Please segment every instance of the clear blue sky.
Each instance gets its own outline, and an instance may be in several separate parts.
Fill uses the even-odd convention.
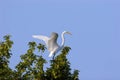
[[[3,35],[10,34],[12,35],[12,39],[14,42],[13,48],[12,49],[13,55],[11,58],[10,67],[13,68],[20,60],[19,55],[24,54],[28,47],[27,44],[29,41],[33,41],[40,42],[40,41],[32,38],[31,35],[36,34],[41,34],[49,36],[51,32],[58,32],[60,35],[63,30],[69,31],[73,34],[72,36],[66,35],[66,41],[65,45],[69,46],[73,49],[69,53],[68,58],[70,60],[72,69],[77,69],[81,71],[80,74],[80,79],[83,80],[120,80],[120,0],[0,0],[0,38],[1,40]],[[47,51],[46,54],[45,58],[49,60]],[[61,42],[61,38],[59,38],[58,42],[60,43]]]

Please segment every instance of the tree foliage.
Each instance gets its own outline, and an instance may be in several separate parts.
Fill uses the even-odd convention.
[[[49,62],[45,59],[44,59],[42,55],[35,54],[36,52],[40,52],[45,53],[43,52],[47,49],[46,48],[43,44],[36,44],[36,42],[29,42],[28,45],[29,47],[25,54],[24,54],[20,56],[21,60],[15,67],[15,70],[12,70],[9,66],[9,60],[11,56],[12,55],[11,50],[13,43],[14,42],[10,40],[10,35],[6,35],[5,37],[4,35],[4,39],[1,43],[0,41],[0,80],[79,80],[78,78],[79,72],[78,70],[74,70],[73,73],[71,72],[70,63],[67,58],[66,56],[67,56],[71,48],[66,46],[67,47],[64,47],[60,54],[57,56],[56,56],[54,60],[50,60],[49,63],[50,61],[50,67],[48,67],[45,69],[44,65],[48,63]]]
[[[13,75],[12,76],[13,71],[9,68],[8,63],[9,65],[9,60],[12,54],[11,52],[11,48],[13,43],[14,42],[10,40],[10,35],[6,35],[5,37],[4,35],[4,41],[0,42],[0,80],[2,80],[11,79]]]

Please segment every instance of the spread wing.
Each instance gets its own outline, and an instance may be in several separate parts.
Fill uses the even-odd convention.
[[[58,34],[56,33],[52,33],[52,34],[49,40],[48,41],[48,49],[50,52],[51,54],[51,52],[54,53],[55,53],[57,49],[59,46],[57,43]]]
[[[31,37],[38,39],[43,40],[46,44],[48,47],[48,43],[49,37],[41,35],[34,35]]]

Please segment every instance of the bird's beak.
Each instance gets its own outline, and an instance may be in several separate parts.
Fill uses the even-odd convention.
[[[66,33],[71,35],[73,35],[69,32]]]

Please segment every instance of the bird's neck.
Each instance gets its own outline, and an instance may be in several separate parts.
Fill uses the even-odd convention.
[[[63,32],[61,36],[62,40],[61,47],[64,47],[65,41],[64,34]]]

